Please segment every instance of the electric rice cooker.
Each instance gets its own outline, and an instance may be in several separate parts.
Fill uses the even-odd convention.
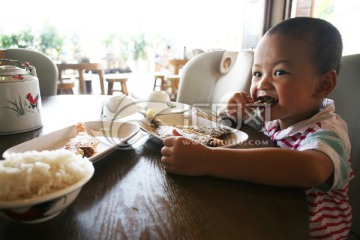
[[[39,83],[36,73],[36,69],[27,62],[23,63],[15,60],[4,59],[0,59],[0,135],[13,134],[30,131],[42,127],[41,114],[41,110],[42,110]]]

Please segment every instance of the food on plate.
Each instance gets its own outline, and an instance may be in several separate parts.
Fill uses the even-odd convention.
[[[225,130],[219,127],[205,126],[185,126],[175,125],[176,128],[184,130],[184,131],[202,133],[200,134],[208,135],[212,137],[219,138],[223,138],[229,134],[229,130],[227,129]]]
[[[96,138],[88,134],[87,131],[86,127],[84,123],[81,122],[76,124],[77,135],[73,138],[71,138],[66,144],[64,149],[69,150],[77,154],[88,158],[92,156],[97,152],[96,149],[99,142]]]
[[[63,150],[45,151],[40,152],[36,151],[29,151],[22,153],[12,153],[4,160],[0,162],[0,180],[1,184],[0,191],[0,201],[8,201],[26,199],[54,192],[60,190],[77,182],[87,176],[89,172],[93,171],[92,163],[88,160],[82,158],[72,152],[69,151]]]
[[[230,134],[230,131],[227,131],[218,127],[204,126],[199,127],[197,126],[178,126],[180,125],[171,126],[164,124],[158,117],[153,117],[151,121],[150,130],[155,134],[163,138],[174,135],[172,133],[173,129],[175,129],[183,136],[190,139],[207,146],[215,147],[224,146],[225,144],[223,138],[229,134]]]

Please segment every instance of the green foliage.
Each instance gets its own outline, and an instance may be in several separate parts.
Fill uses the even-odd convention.
[[[35,37],[31,30],[29,29],[28,29],[18,34],[18,40],[17,44],[19,48],[26,48],[34,45]]]
[[[128,60],[131,54],[131,49],[128,38],[122,37],[119,40],[119,54],[120,58],[126,61]]]
[[[150,45],[143,33],[134,35],[129,37],[123,36],[118,36],[112,32],[103,40],[103,44],[108,52],[114,54],[118,56],[122,59],[126,61],[126,60],[131,59],[136,61],[140,59],[144,60],[148,59],[148,54],[147,50]]]
[[[57,53],[60,54],[64,43],[64,39],[57,31],[56,27],[52,26],[45,26],[39,34],[35,34],[29,29],[23,30],[18,33],[13,33],[8,35],[2,34],[0,38],[0,48],[6,49],[9,48],[27,48],[32,47],[44,53],[50,50],[56,50]]]
[[[13,43],[11,37],[12,36],[6,35],[2,35],[0,38],[0,47],[4,49],[6,49],[12,47]]]
[[[145,35],[142,33],[143,34],[135,35],[132,38],[133,50],[132,52],[133,58],[136,62],[139,58],[140,59],[146,60],[148,57],[146,49],[148,44],[145,38]]]
[[[47,25],[48,26],[45,26],[40,34],[39,39],[39,49],[41,52],[45,52],[50,49],[54,49],[59,53],[61,52],[64,42],[64,38],[59,34],[57,29],[56,27]]]
[[[35,40],[35,36],[34,35],[29,28],[17,34],[3,35],[1,36],[0,41],[0,47],[5,49],[8,48],[14,47],[21,48],[26,48],[34,45]]]
[[[48,24],[45,24],[39,31],[34,32],[29,29],[22,30],[18,33],[6,34],[0,34],[0,48],[26,48],[31,47],[44,53],[55,59],[59,58],[63,53],[71,55],[65,55],[77,57],[86,54],[82,37],[80,33],[76,31],[71,35],[62,35],[56,27]],[[110,55],[115,57],[124,61],[132,60],[136,62],[140,60],[148,60],[153,53],[159,43],[164,41],[161,37],[157,36],[155,40],[141,32],[135,33],[128,35],[120,35],[116,32],[111,33],[103,39],[102,43],[105,49],[104,56]]]
[[[117,38],[117,37],[115,33],[112,33],[105,37],[104,41],[103,39],[103,44],[106,48],[107,52],[111,52],[115,47],[115,42]]]

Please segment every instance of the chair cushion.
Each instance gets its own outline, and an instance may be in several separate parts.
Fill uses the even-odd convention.
[[[353,210],[353,225],[352,230],[356,235],[360,236],[360,113],[359,109],[360,103],[360,54],[344,56],[342,60],[342,64],[338,79],[337,85],[335,89],[329,97],[335,100],[336,112],[347,122],[348,126],[350,139],[352,146],[352,152],[351,156],[352,166],[356,177],[350,182],[350,200]]]

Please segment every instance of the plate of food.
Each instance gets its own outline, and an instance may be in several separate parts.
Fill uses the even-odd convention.
[[[76,124],[59,130],[33,139],[10,148],[3,153],[3,157],[6,158],[12,153],[19,153],[34,150],[38,151],[49,150],[66,149],[89,159],[90,161],[95,162],[113,150],[119,145],[124,144],[139,132],[140,128],[138,124],[126,122],[102,121],[91,121],[87,122],[81,122]]]
[[[211,147],[227,147],[225,148],[233,147],[240,144],[248,139],[248,135],[242,131],[228,127],[206,119],[198,117],[193,117],[181,114],[174,114],[170,115],[164,115],[152,117],[148,117],[142,120],[139,120],[139,124],[142,130],[150,134],[160,140],[173,135],[172,132],[174,128],[183,136],[205,145]]]

